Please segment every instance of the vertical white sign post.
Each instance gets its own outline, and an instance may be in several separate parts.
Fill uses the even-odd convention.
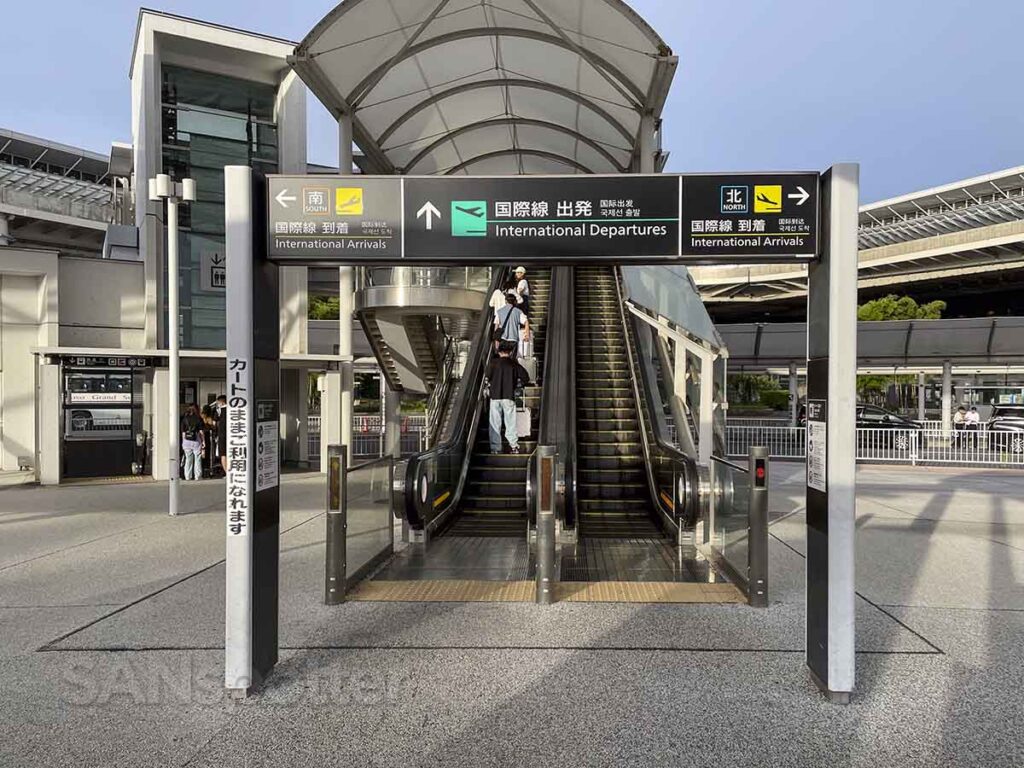
[[[265,227],[265,181],[246,166],[225,167],[225,197],[227,280],[227,352],[226,375],[227,414],[226,553],[225,658],[225,687],[234,696],[244,696],[261,683],[277,661],[278,624],[279,484],[278,418],[279,410],[279,345],[278,268],[265,259],[265,240],[254,233]]]
[[[234,695],[246,695],[252,686],[252,522],[253,490],[247,456],[252,421],[251,394],[253,390],[252,371],[252,223],[251,219],[252,199],[251,169],[247,167],[226,167],[225,175],[226,250],[236,256],[229,260],[229,283],[238,289],[228,294],[226,304],[227,321],[227,447],[229,460],[226,487],[226,520],[225,687]]]
[[[834,165],[822,178],[822,258],[808,269],[807,412],[808,446],[806,496],[807,536],[807,664],[816,682],[834,702],[848,703],[855,684],[855,594],[854,571],[855,506],[855,455],[857,288],[859,167],[854,163]]]

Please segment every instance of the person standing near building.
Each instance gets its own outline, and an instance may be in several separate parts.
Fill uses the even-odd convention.
[[[181,444],[185,462],[184,469],[184,480],[200,480],[202,475],[202,460],[203,448],[202,421],[195,405],[191,404],[186,407],[185,413],[181,420]]]
[[[530,310],[530,286],[526,276],[526,268],[523,266],[518,266],[515,271],[516,284],[515,289],[517,296],[517,305],[525,315],[528,315]]]
[[[516,341],[503,340],[499,344],[497,357],[491,359],[485,374],[490,393],[489,428],[490,451],[494,454],[502,453],[501,432],[503,420],[505,428],[505,436],[509,444],[512,454],[519,454],[518,431],[516,421],[515,391],[529,383],[529,376],[526,370],[513,359],[512,355],[517,345]]]
[[[517,306],[517,297],[515,291],[509,291],[506,295],[506,306],[495,313],[494,328],[495,349],[499,348],[502,341],[514,342],[512,356],[514,360],[521,336],[529,338],[529,322],[526,316]]]
[[[226,477],[228,467],[227,446],[227,432],[228,428],[227,413],[227,401],[226,396],[222,394],[216,398],[217,423],[216,427],[217,435],[217,449],[222,469]]]

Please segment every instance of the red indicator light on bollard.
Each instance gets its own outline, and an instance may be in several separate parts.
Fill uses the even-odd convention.
[[[766,481],[766,464],[764,459],[755,459],[755,487],[765,487]]]

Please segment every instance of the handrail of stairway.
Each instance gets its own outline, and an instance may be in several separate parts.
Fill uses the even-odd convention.
[[[397,491],[402,498],[397,500],[397,508],[404,510],[405,517],[413,530],[430,532],[439,528],[447,517],[458,505],[466,480],[483,404],[484,371],[491,354],[491,330],[493,326],[493,310],[484,304],[472,337],[471,352],[464,371],[448,437],[425,452],[410,457],[406,464],[404,481]],[[489,296],[507,282],[511,275],[510,269],[493,269]]]
[[[452,337],[446,337],[441,367],[437,381],[428,398],[426,409],[426,427],[430,446],[434,445],[440,437],[438,432],[443,422],[443,417],[447,409],[448,399],[450,395],[457,352],[457,345]]]

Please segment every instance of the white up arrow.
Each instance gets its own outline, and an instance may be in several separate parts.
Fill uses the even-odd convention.
[[[787,196],[788,198],[797,200],[797,205],[801,206],[809,199],[810,195],[801,185],[797,187],[798,192],[789,194]]]
[[[416,215],[418,219],[426,216],[426,228],[428,231],[432,230],[433,217],[441,218],[441,214],[431,201],[427,201],[418,211]]]
[[[295,202],[297,198],[294,196],[287,196],[287,189],[283,189],[276,195],[275,199],[282,207],[287,209],[289,207],[287,203],[290,202]]]

